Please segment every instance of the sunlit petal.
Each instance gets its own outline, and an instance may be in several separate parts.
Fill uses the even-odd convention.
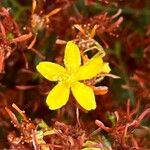
[[[73,95],[77,101],[84,109],[88,110],[88,111],[93,109],[93,111],[96,107],[95,97],[92,89],[84,84],[79,82],[76,82],[71,88]]]
[[[69,43],[68,41],[65,49],[64,63],[65,65],[67,70],[73,72],[71,71],[76,71],[79,67],[81,64],[81,59],[80,52],[78,47],[73,41],[69,41]]]
[[[36,69],[47,79],[51,81],[56,81],[61,80],[62,77],[66,74],[66,70],[61,66],[57,64],[49,62],[45,62],[47,61],[39,63],[39,65],[37,65]]]
[[[99,72],[100,74],[101,69],[103,66],[103,61],[101,57],[102,56],[96,56],[98,57],[94,57],[89,60],[86,64],[80,67],[78,74],[79,80],[84,80],[89,79],[96,76]]]
[[[47,97],[46,102],[49,108],[49,109],[53,110],[58,109],[65,105],[67,102],[69,98],[69,95],[70,91],[69,87],[68,87],[64,84],[60,82],[60,83],[57,84],[50,92]]]

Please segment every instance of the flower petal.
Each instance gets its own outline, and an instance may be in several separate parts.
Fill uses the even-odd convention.
[[[78,74],[78,79],[80,80],[84,80],[89,79],[96,76],[99,72],[100,74],[101,69],[103,66],[103,61],[101,56],[98,56],[91,58],[86,64],[80,67]]]
[[[111,70],[109,66],[109,63],[103,63],[103,65],[100,69],[100,72],[105,73],[109,73]]]
[[[91,88],[82,83],[78,82],[76,82],[71,88],[73,94],[77,101],[84,109],[89,110],[95,109],[96,107],[95,97],[93,92]]]
[[[47,62],[46,61],[44,62],[39,63],[39,65],[37,65],[36,69],[47,79],[51,81],[56,81],[61,80],[63,76],[64,76],[66,72],[65,68],[64,68],[61,66],[55,63]]]
[[[71,41],[67,42],[67,44],[65,50],[64,63],[67,69],[67,70],[73,72],[71,71],[76,71],[79,67],[81,64],[81,59],[80,52],[78,46],[72,41]]]
[[[70,91],[69,87],[68,87],[64,84],[60,82],[50,91],[50,92],[47,97],[46,102],[49,107],[49,109],[53,110],[58,109],[65,105],[67,102],[69,97]]]

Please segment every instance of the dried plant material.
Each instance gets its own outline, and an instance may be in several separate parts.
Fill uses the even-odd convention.
[[[11,43],[13,43],[25,41],[31,38],[32,37],[32,33],[30,32],[31,33],[27,34],[21,36],[14,39],[12,39]]]
[[[149,116],[150,112],[150,108],[147,109],[143,112],[137,117],[134,119],[133,120],[133,115],[138,112],[139,106],[139,102],[137,105],[135,109],[135,110],[130,111],[130,100],[128,100],[127,103],[126,121],[127,122],[123,122],[122,119],[124,118],[120,118],[118,112],[117,113],[117,122],[116,122],[114,127],[110,128],[105,126],[101,121],[97,120],[95,120],[95,124],[99,127],[99,131],[98,129],[93,133],[97,133],[103,130],[107,132],[114,138],[118,137],[117,142],[120,143],[122,148],[129,148],[129,145],[127,144],[132,138],[132,141],[130,147],[135,147],[135,146],[139,148],[139,147],[136,142],[135,144],[136,139],[133,136],[133,131],[137,128],[142,127],[141,122],[144,118],[144,117]]]
[[[108,91],[108,87],[104,86],[100,86],[96,87],[97,86],[91,86],[91,88],[95,91],[93,92],[97,95],[105,95]]]

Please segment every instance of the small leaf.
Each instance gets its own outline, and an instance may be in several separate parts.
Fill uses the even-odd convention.
[[[84,150],[100,150],[102,149],[98,147],[98,148],[93,145],[97,145],[99,144],[93,141],[86,141],[83,145],[83,147],[86,147],[81,149]]]

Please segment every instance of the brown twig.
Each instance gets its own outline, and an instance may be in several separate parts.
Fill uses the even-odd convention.
[[[26,122],[27,120],[27,118],[24,111],[20,110],[18,106],[17,105],[13,103],[12,106],[23,118]]]

